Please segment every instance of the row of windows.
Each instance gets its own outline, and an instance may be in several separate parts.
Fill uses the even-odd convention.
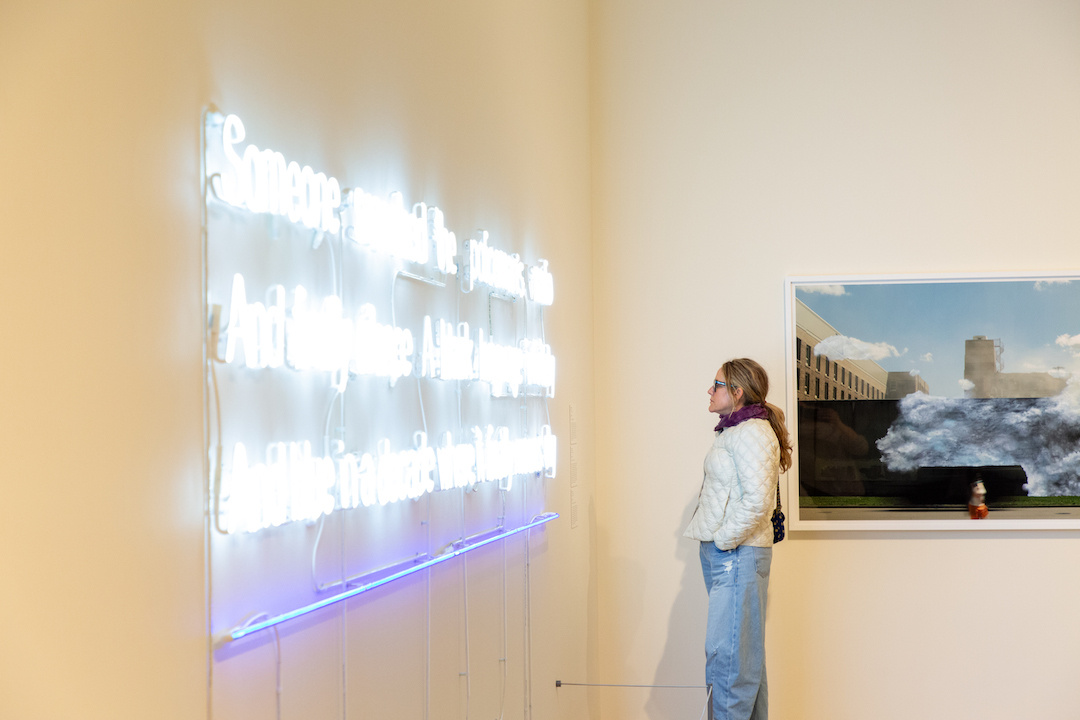
[[[883,393],[869,384],[865,379],[859,377],[836,362],[832,362],[828,357],[813,354],[811,343],[803,343],[802,338],[796,338],[796,360],[800,363],[804,361],[807,367],[812,367],[820,374],[823,369],[825,378],[831,377],[833,381],[832,394],[832,399],[851,399],[854,395],[843,390],[837,392],[837,384],[842,388],[847,388],[863,396],[875,399],[883,397]],[[810,395],[810,376],[806,373],[804,383],[804,393]],[[829,392],[829,382],[824,382],[825,390],[824,399],[830,399]],[[819,388],[815,390],[814,397],[822,397]]]
[[[839,400],[858,399],[854,393],[850,392],[835,384],[830,385],[827,379],[823,384],[820,377],[813,377],[813,399]],[[866,389],[862,390],[863,399],[880,399],[884,397],[884,393],[877,388],[862,385]],[[803,371],[801,374],[803,394],[811,396],[811,373]],[[797,383],[798,381],[799,371],[797,371]]]

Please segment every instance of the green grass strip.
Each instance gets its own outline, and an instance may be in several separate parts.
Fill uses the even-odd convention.
[[[874,507],[920,507],[903,498],[893,497],[847,496],[801,496],[799,506],[807,508]],[[1073,507],[1080,506],[1080,496],[1031,497],[1027,496],[1005,496],[997,498],[988,498],[988,506],[992,508],[1055,507]]]
[[[911,504],[903,498],[862,496],[801,496],[800,501],[800,507],[901,507]]]

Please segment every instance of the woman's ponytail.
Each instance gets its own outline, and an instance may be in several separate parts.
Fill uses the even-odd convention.
[[[765,406],[768,413],[768,420],[777,438],[780,449],[780,471],[785,472],[790,468],[792,457],[792,449],[783,411],[779,407],[765,402]]]
[[[730,389],[742,388],[744,405],[761,404],[766,408],[769,422],[777,438],[780,448],[780,471],[785,472],[790,468],[792,446],[785,422],[785,415],[780,408],[766,402],[769,384],[767,374],[760,364],[750,358],[737,358],[725,362],[721,368]]]

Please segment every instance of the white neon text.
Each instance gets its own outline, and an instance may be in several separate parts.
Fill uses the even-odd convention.
[[[312,521],[339,508],[379,505],[417,498],[434,491],[473,486],[478,483],[500,481],[508,491],[515,476],[532,474],[555,478],[557,441],[547,424],[535,436],[512,439],[508,427],[471,428],[469,442],[455,444],[450,432],[445,433],[440,448],[429,447],[425,433],[414,433],[414,448],[394,452],[387,438],[378,442],[376,453],[344,453],[337,458],[312,456],[310,442],[272,443],[266,447],[265,462],[250,465],[246,448],[241,442],[234,445],[231,466],[223,471],[218,498],[218,521],[227,533],[252,532],[294,521]]]
[[[436,264],[440,272],[448,275],[458,273],[455,258],[458,253],[456,235],[445,227],[445,214],[438,208],[421,202],[414,205],[412,211],[406,210],[401,192],[394,192],[385,200],[357,188],[348,193],[342,215],[347,237],[364,248],[419,264],[429,263],[432,246],[435,251]]]
[[[554,397],[555,359],[549,346],[538,340],[523,339],[518,346],[499,345],[486,339],[482,329],[478,329],[476,342],[469,337],[469,327],[467,323],[452,324],[441,319],[434,322],[426,315],[421,336],[419,371],[421,377],[449,380],[478,380],[489,383],[493,397],[517,396],[531,386],[542,389],[549,397]]]
[[[367,304],[361,306],[354,320],[344,316],[340,298],[332,295],[317,303],[309,303],[308,293],[302,285],[294,288],[292,306],[286,310],[284,287],[275,284],[267,293],[267,304],[247,302],[244,278],[236,273],[233,283],[228,325],[225,331],[225,363],[235,362],[238,348],[242,349],[245,364],[251,368],[276,368],[286,364],[294,370],[330,371],[341,375],[335,383],[341,391],[348,374],[386,377],[393,383],[398,379],[412,374],[414,345],[410,330],[378,323],[374,306]]]
[[[555,373],[555,365],[556,361],[550,346],[541,341],[525,339],[521,343],[522,351],[524,356],[525,376],[525,381],[527,385],[543,388],[549,397],[554,397]]]
[[[222,199],[235,206],[244,207],[256,213],[268,213],[286,217],[293,222],[300,222],[310,228],[336,233],[341,225],[336,213],[341,204],[341,189],[337,179],[321,172],[317,173],[309,166],[301,166],[295,161],[287,162],[281,153],[267,149],[261,150],[251,143],[240,154],[235,147],[245,139],[246,133],[242,122],[237,115],[228,115],[224,121],[222,133],[222,148],[231,170],[222,174]]]
[[[241,443],[235,444],[231,469],[223,473],[219,495],[219,521],[225,532],[250,532],[298,520],[313,520],[334,510],[335,504],[334,491],[336,480],[333,462],[328,458],[316,458],[311,455],[310,442],[295,443],[272,443],[266,448],[266,462],[249,465],[245,446]]]
[[[474,376],[473,365],[474,345],[469,336],[469,325],[463,322],[458,324],[456,331],[453,324],[441,319],[433,325],[430,316],[425,316],[423,324],[421,352],[421,376],[446,380],[471,380]]]
[[[553,304],[554,288],[553,276],[548,269],[548,261],[540,258],[538,266],[529,267],[528,276],[528,287],[530,299],[540,305],[549,306]]]
[[[515,297],[525,297],[524,264],[517,254],[511,254],[493,247],[487,244],[489,235],[487,231],[481,231],[479,240],[471,239],[466,242],[466,254],[467,272],[466,277],[467,291],[471,291],[478,284],[482,284]]]
[[[454,260],[458,253],[456,235],[445,227],[444,214],[436,206],[430,209],[431,218],[432,236],[435,244],[437,265],[440,271],[445,274],[456,274],[458,267]]]
[[[350,191],[344,214],[346,234],[352,241],[363,247],[417,263],[427,263],[429,258],[428,209],[424,203],[418,203],[411,212],[406,210],[401,192],[393,192],[386,201],[360,189]]]

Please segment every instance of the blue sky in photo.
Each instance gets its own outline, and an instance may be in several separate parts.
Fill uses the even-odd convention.
[[[964,341],[978,335],[1000,340],[1004,349],[1002,357],[1005,372],[1046,372],[1058,367],[1080,374],[1080,346],[1069,348],[1055,344],[1060,335],[1080,335],[1080,279],[1073,282],[1032,280],[850,284],[844,285],[842,296],[812,292],[814,284],[795,285],[796,296],[843,335],[870,343],[888,343],[901,354],[877,361],[888,371],[918,371],[928,384],[931,394],[947,397],[963,397],[960,381],[964,371]]]

